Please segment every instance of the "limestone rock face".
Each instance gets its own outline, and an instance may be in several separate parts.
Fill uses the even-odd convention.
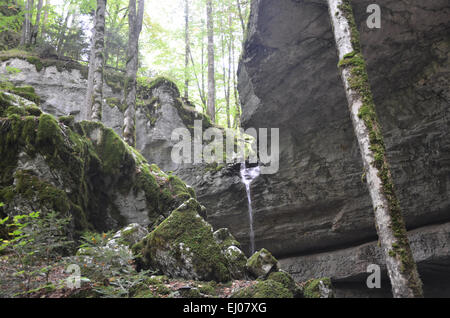
[[[178,128],[186,128],[192,124],[195,119],[203,121],[205,128],[209,125],[206,121],[204,116],[196,112],[194,108],[186,105],[181,99],[178,88],[170,81],[163,78],[158,78],[145,85],[138,88],[138,97],[141,101],[136,110],[136,147],[149,162],[157,164],[165,171],[182,170],[192,165],[183,165],[175,164],[171,159],[171,151],[176,142],[171,141],[172,132]],[[25,58],[11,56],[11,57],[0,62],[0,75],[17,86],[32,86],[41,99],[40,108],[45,112],[57,117],[73,115],[76,122],[89,119],[84,105],[87,82],[82,66],[78,65],[74,68],[60,69],[56,66],[43,66],[40,70]],[[103,91],[104,101],[102,111],[102,122],[105,126],[113,129],[121,137],[124,117],[120,103],[122,96],[120,83],[111,84],[109,81],[105,81]],[[14,68],[21,71],[12,74],[8,73],[7,67]],[[60,61],[52,61],[56,64]]]
[[[348,112],[344,89],[337,68],[338,59],[329,20],[326,1],[258,0],[252,2],[248,33],[239,70],[239,88],[243,109],[243,126],[280,128],[280,170],[277,174],[260,176],[252,185],[252,194],[256,247],[266,247],[279,258],[301,256],[296,267],[300,272],[308,271],[307,275],[296,274],[296,279],[305,280],[311,277],[322,277],[322,266],[327,267],[330,278],[337,277],[344,266],[332,269],[340,251],[348,249],[349,256],[355,253],[368,262],[382,262],[374,249],[360,254],[358,245],[376,241],[376,234],[371,203],[365,183],[361,179],[363,172],[359,152]],[[448,33],[450,8],[447,1],[410,1],[406,3],[389,0],[376,2],[382,7],[382,29],[368,29],[366,22],[368,1],[352,1],[353,4],[376,106],[388,150],[388,158],[408,229],[418,231],[425,226],[450,221],[450,145],[448,136],[450,124],[449,45]],[[225,224],[240,241],[247,224],[235,222],[236,215],[245,216],[246,205],[234,200],[237,208],[215,209],[212,224]],[[345,277],[366,276],[365,268],[357,268],[356,263]],[[413,245],[415,256],[435,247],[424,244]],[[302,259],[312,259],[320,252],[322,262],[318,265],[311,261],[304,267]],[[436,255],[433,261],[443,267],[448,255]],[[419,270],[424,274],[426,260],[419,264]],[[435,268],[438,278],[445,274]],[[231,195],[225,195],[222,200],[230,201]],[[230,181],[230,194],[235,185]]]
[[[70,69],[58,70],[56,66],[52,66],[44,67],[38,71],[35,65],[29,62],[25,59],[17,58],[11,58],[0,63],[0,74],[17,86],[32,86],[36,92],[42,99],[41,108],[42,110],[55,116],[73,115],[77,121],[86,120],[88,116],[84,106],[84,100],[86,92],[87,82],[86,78],[79,69]],[[118,108],[104,107],[103,112],[105,123],[108,127],[117,128],[123,124],[123,116]],[[103,90],[105,99],[112,97],[120,97],[119,92],[113,92],[112,88],[105,84]],[[6,69],[7,66],[21,71],[10,75]]]
[[[2,155],[0,159],[0,199],[5,205],[0,212],[1,216],[21,213],[55,211],[64,215],[72,214],[73,220],[72,228],[78,233],[89,228],[94,228],[99,231],[107,231],[137,221],[143,226],[151,225],[161,217],[167,217],[174,208],[191,197],[191,193],[183,182],[175,176],[167,175],[155,165],[149,165],[141,155],[123,142],[115,132],[99,123],[87,122],[74,123],[69,127],[48,114],[34,115],[35,109],[14,106],[6,93],[0,92],[2,99],[0,113],[8,116],[0,118],[0,148]]]
[[[184,203],[177,209],[141,242],[133,247],[134,251],[142,254],[142,260],[143,264],[151,268],[160,270],[163,274],[174,277],[207,281],[214,280],[220,282],[225,282],[231,279],[228,263],[220,247],[215,241],[212,228],[199,214],[201,207],[195,199],[191,199]]]

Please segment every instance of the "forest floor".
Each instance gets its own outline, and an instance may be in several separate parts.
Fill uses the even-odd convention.
[[[0,256],[0,298],[10,298],[14,297],[23,298],[85,298],[108,297],[108,295],[102,295],[101,291],[105,286],[114,282],[115,278],[111,278],[102,282],[86,280],[82,282],[80,288],[67,288],[67,281],[71,274],[66,272],[67,264],[64,260],[57,263],[51,264],[51,268],[48,272],[48,276],[43,274],[39,275],[31,275],[23,273],[21,266],[13,268],[10,261],[11,255]],[[140,284],[138,294],[134,295],[124,295],[121,297],[152,298],[228,298],[237,291],[256,284],[256,281],[242,280],[236,280],[226,283],[204,282],[191,280],[175,279],[171,279],[164,276],[159,276],[158,281],[150,279],[148,283]],[[34,270],[27,269],[30,273]]]

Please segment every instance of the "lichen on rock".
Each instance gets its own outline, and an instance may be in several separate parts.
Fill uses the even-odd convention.
[[[201,206],[195,199],[191,198],[170,214],[170,216],[165,220],[141,242],[133,247],[134,252],[142,253],[141,260],[144,266],[159,270],[166,275],[188,279],[194,279],[199,280],[225,282],[231,280],[231,275],[228,267],[228,263],[219,246],[214,239],[212,227],[200,216]]]
[[[279,271],[279,265],[277,259],[267,250],[263,248],[259,251],[255,252],[248,260],[246,265],[248,272],[256,278],[260,277],[265,278],[269,274],[274,271]]]
[[[165,174],[154,165],[150,166],[144,158],[134,149],[125,144],[113,130],[100,123],[85,122],[75,123],[64,119],[59,121],[51,115],[39,112],[33,108],[13,105],[14,96],[6,95],[11,93],[1,92],[0,147],[2,155],[0,159],[1,174],[0,187],[0,201],[5,203],[4,214],[12,214],[21,209],[49,210],[72,215],[74,222],[74,230],[78,233],[85,229],[108,230],[131,223],[130,217],[135,211],[134,207],[120,204],[117,198],[132,197],[135,202],[139,196],[143,196],[141,224],[145,226],[152,224],[159,216],[166,216],[177,206],[191,196],[183,181]],[[28,157],[26,167],[19,164],[19,156]],[[16,107],[17,111],[11,113],[11,107]]]

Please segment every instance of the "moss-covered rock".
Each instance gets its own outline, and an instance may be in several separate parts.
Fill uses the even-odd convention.
[[[127,198],[128,202],[143,197],[141,219],[145,225],[152,224],[159,216],[166,216],[179,204],[190,197],[190,193],[182,181],[175,177],[171,177],[160,171],[154,172],[156,165],[151,167],[137,151],[129,146],[112,130],[99,123],[86,122],[76,123],[63,119],[59,121],[49,114],[42,114],[32,107],[15,109],[10,93],[0,93],[0,111],[2,115],[0,119],[0,148],[2,155],[0,159],[0,201],[5,203],[4,214],[25,213],[34,210],[54,210],[61,213],[73,215],[75,231],[79,232],[87,228],[105,231],[128,224],[137,212],[135,208],[121,202]]]
[[[302,291],[301,289],[296,283],[292,276],[288,273],[284,271],[280,270],[281,271],[269,273],[268,280],[272,280],[277,282],[281,284],[291,292],[295,298],[301,298],[302,296]]]
[[[263,248],[252,255],[248,260],[246,265],[248,273],[256,278],[259,277],[264,278],[270,273],[274,271],[279,271],[279,265],[277,259],[267,250]]]
[[[317,279],[312,279],[308,281],[303,284],[303,294],[305,298],[332,298],[334,297],[330,278],[319,278]]]
[[[231,279],[227,261],[221,251],[221,249],[214,239],[212,228],[199,214],[201,207],[195,199],[189,199],[177,209],[163,222],[152,232],[148,235],[138,247],[134,246],[134,251],[138,253],[138,248],[141,246],[142,262],[145,266],[160,270],[163,273],[172,277],[210,281],[224,282]]]
[[[247,258],[240,248],[240,244],[226,228],[223,228],[218,230],[213,233],[214,238],[221,249],[223,254],[227,260],[229,265],[229,269],[231,273],[232,278],[237,279],[243,279],[247,278],[246,268]]]
[[[232,295],[232,298],[293,298],[292,292],[280,283],[276,281],[269,279],[270,280],[258,281],[255,284],[240,290],[236,292]]]

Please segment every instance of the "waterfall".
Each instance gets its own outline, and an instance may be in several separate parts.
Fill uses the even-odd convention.
[[[248,209],[250,229],[250,236],[251,256],[255,251],[254,233],[253,224],[253,216],[251,196],[250,185],[254,179],[260,175],[260,166],[250,167],[247,168],[245,162],[241,164],[241,168],[240,172],[242,180],[246,187],[247,196],[248,200]]]

